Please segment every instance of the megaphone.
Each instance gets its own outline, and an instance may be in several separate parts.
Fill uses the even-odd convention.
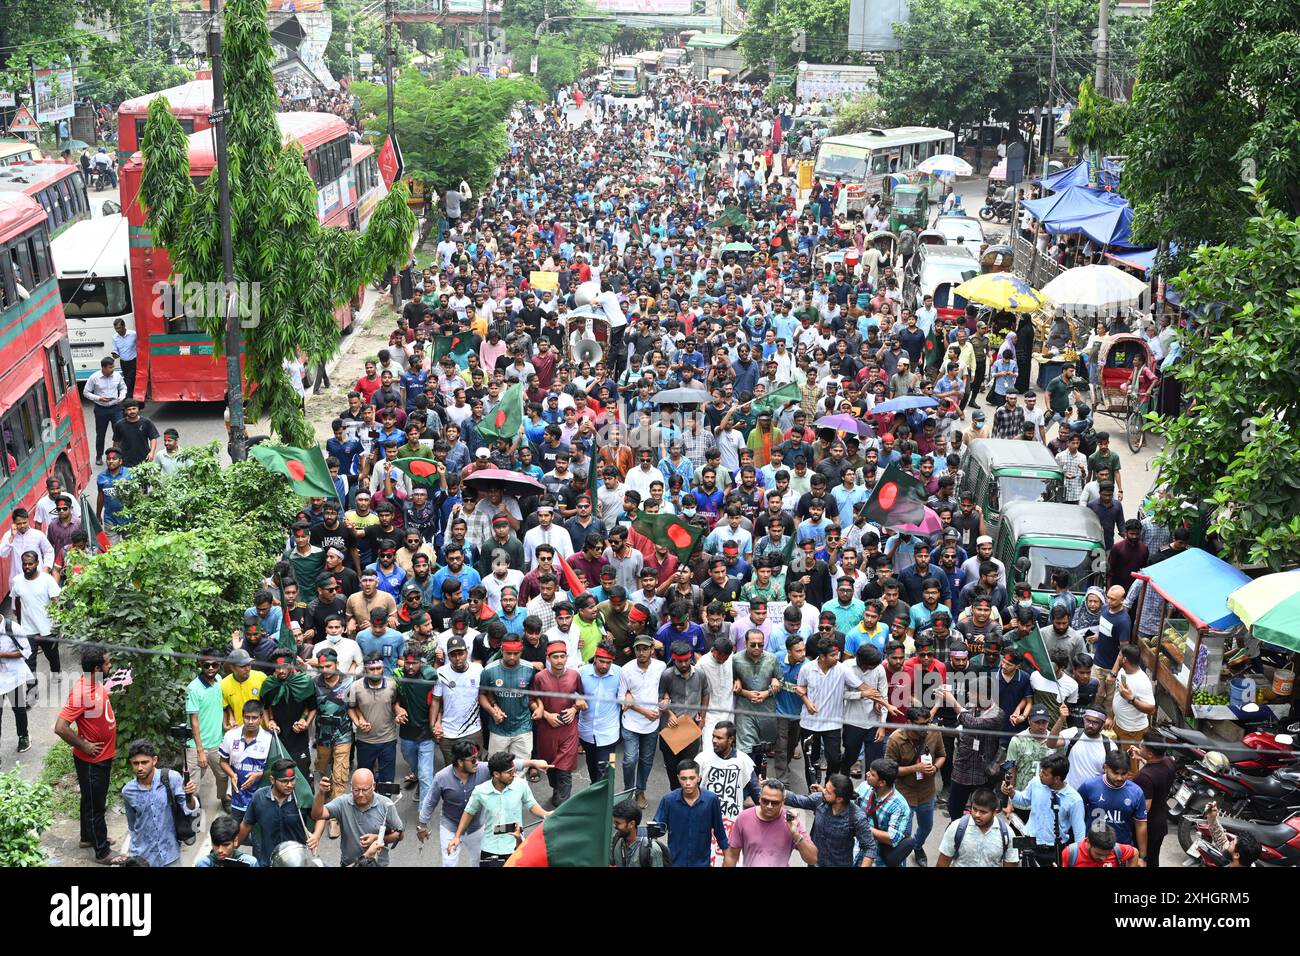
[[[575,361],[579,363],[588,363],[593,365],[601,360],[604,351],[601,346],[596,340],[584,338],[575,345],[573,351]]]
[[[589,281],[579,285],[575,292],[575,307],[582,308],[580,307],[589,306],[595,303],[597,297],[600,293],[600,286],[598,282],[594,281]]]

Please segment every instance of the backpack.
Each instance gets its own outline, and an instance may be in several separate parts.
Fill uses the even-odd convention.
[[[959,821],[954,837],[954,849],[952,860],[955,861],[958,857],[963,839],[971,818],[968,814]],[[1008,825],[1002,816],[996,816],[1002,843],[1002,857],[1004,861],[1010,841]]]
[[[158,767],[171,810],[175,836],[179,843],[186,845],[192,845],[196,839],[196,826],[198,822],[198,818],[185,813],[178,803],[171,785],[171,775],[174,771],[164,768]]]
[[[1091,420],[1089,420],[1087,426],[1080,434],[1080,453],[1088,458],[1096,452],[1098,445],[1098,437],[1097,432]]]
[[[1079,733],[1072,737],[1063,754],[1068,758],[1073,748],[1085,736],[1080,726]],[[1103,742],[1104,754],[1108,754],[1110,751],[1118,746],[1108,737],[1103,734],[1100,738]]]

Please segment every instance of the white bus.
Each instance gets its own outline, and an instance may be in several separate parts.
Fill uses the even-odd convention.
[[[884,193],[884,179],[891,174],[909,172],[930,156],[953,152],[955,137],[951,131],[935,128],[910,126],[885,129],[872,128],[864,132],[826,138],[819,147],[815,165],[815,175],[828,185],[838,180],[846,184],[848,212],[862,212],[870,196],[875,193]]]
[[[67,324],[77,381],[84,381],[99,369],[100,360],[112,352],[113,322],[121,317],[132,330],[134,325],[129,268],[129,239],[126,218],[119,214],[100,216],[75,223],[52,241],[51,247]]]

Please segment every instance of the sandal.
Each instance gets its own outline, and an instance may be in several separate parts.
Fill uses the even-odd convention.
[[[528,779],[530,783],[536,783],[540,781],[541,775],[537,769],[530,768],[528,772]]]
[[[79,842],[79,848],[93,848],[93,843],[89,841],[83,841]],[[110,837],[106,841],[109,846],[115,845],[115,840]]]
[[[418,778],[416,774],[412,773],[405,776],[403,784],[404,788],[409,789],[415,786],[418,782]]]
[[[97,864],[109,866],[120,866],[126,863],[130,859],[128,856],[120,854],[116,855],[110,853],[104,856],[94,858]]]

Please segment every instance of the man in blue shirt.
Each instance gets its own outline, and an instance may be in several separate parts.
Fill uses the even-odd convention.
[[[678,781],[680,786],[663,797],[655,814],[655,822],[666,827],[668,846],[674,867],[710,867],[712,857],[712,839],[716,839],[719,849],[726,850],[729,845],[722,816],[721,801],[715,793],[700,788],[701,774],[698,764],[693,760],[685,760],[678,765]]]
[[[405,637],[400,631],[387,626],[387,611],[382,607],[376,607],[370,611],[370,627],[357,632],[356,640],[366,658],[375,655],[382,657],[384,665],[384,677],[392,677],[396,670],[397,664],[405,648]]]
[[[579,738],[584,751],[590,780],[596,783],[609,771],[609,758],[621,739],[621,707],[618,696],[621,668],[614,664],[616,650],[609,641],[601,641],[595,649],[592,660],[579,669],[583,695],[589,695],[589,707],[579,713],[578,722]]]
[[[1013,807],[1031,811],[1024,831],[1037,842],[1030,855],[1022,857],[1023,865],[1055,866],[1063,847],[1087,837],[1087,828],[1083,800],[1077,791],[1066,782],[1070,760],[1064,753],[1050,753],[1040,761],[1038,779],[1030,782],[1022,791],[1016,792],[1010,783],[1004,781],[1001,788],[1003,794],[1012,798]]]
[[[1100,820],[1111,826],[1115,831],[1119,842],[1137,847],[1140,861],[1134,865],[1145,866],[1147,853],[1147,813],[1144,793],[1139,785],[1128,778],[1129,758],[1123,751],[1117,749],[1106,752],[1103,773],[1083,783],[1079,790],[1085,806],[1086,818],[1094,824]]]

